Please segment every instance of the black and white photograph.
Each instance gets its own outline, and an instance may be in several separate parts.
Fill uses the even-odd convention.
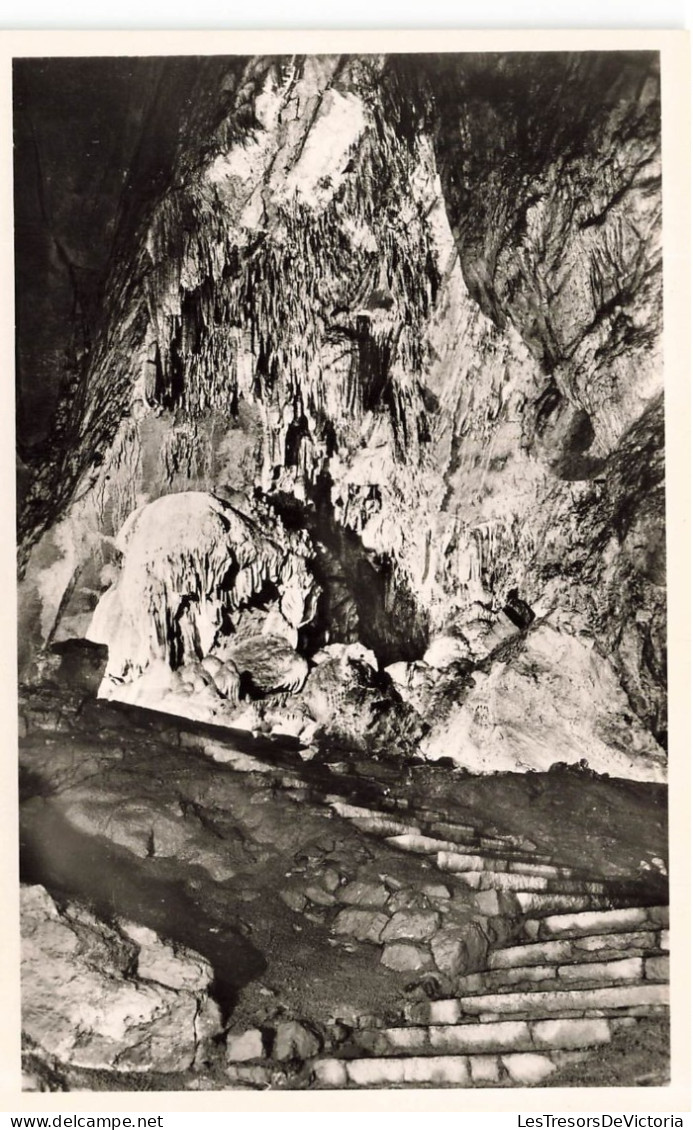
[[[661,57],[659,49],[471,50],[342,52],[331,53],[14,55],[12,63],[22,1082],[24,1092],[467,1090],[668,1087],[670,1074],[667,612],[664,308]]]

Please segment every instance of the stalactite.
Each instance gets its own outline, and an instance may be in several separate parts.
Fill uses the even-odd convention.
[[[614,536],[599,480],[626,431],[660,391],[659,289],[656,82],[648,83],[641,106],[628,73],[614,78],[615,105],[595,104],[588,78],[606,64],[595,58],[576,68],[552,57],[534,85],[515,63],[473,56],[461,68],[450,60],[306,59],[285,68],[247,59],[218,103],[188,106],[175,160],[146,214],[118,250],[104,293],[104,325],[73,403],[60,405],[59,427],[75,439],[61,474],[52,462],[38,471],[23,514],[26,527],[41,527],[47,497],[58,514],[72,501],[96,499],[90,545],[118,526],[132,506],[173,490],[210,489],[243,505],[258,493],[296,526],[324,526],[337,549],[359,557],[348,584],[378,577],[380,605],[412,595],[410,638],[377,620],[368,644],[391,656],[391,633],[408,657],[425,651],[424,633],[453,634],[483,615],[499,615],[512,591],[540,617],[561,608],[573,634],[606,638],[639,709],[661,721],[665,706],[658,658],[651,679],[634,653],[661,654],[642,626],[653,607],[653,626],[662,623],[661,561],[638,543],[638,526],[625,505],[625,525]],[[168,606],[184,582],[201,594],[208,562],[182,558],[172,571],[158,630],[181,635],[178,658],[203,648],[194,600],[185,611],[184,628]],[[294,585],[268,550],[237,567],[235,598],[225,586],[225,608],[234,615],[265,583]],[[536,101],[557,74],[566,90],[583,91],[575,149],[563,127],[543,138],[546,107]],[[517,122],[516,100],[499,117],[494,93],[507,86],[526,93],[528,122]],[[353,609],[342,593],[329,607],[349,606],[336,630],[353,639]],[[338,113],[335,150],[320,141]],[[288,594],[278,613],[287,624],[297,618]],[[656,483],[637,481],[636,496],[655,497]],[[628,579],[630,596],[619,603],[614,578]],[[595,548],[587,557],[580,547],[586,529]],[[643,522],[655,529],[656,515],[648,504]]]

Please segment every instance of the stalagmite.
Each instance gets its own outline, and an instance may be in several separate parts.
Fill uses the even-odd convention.
[[[305,539],[288,535],[277,521],[271,530],[211,495],[200,492],[165,496],[134,512],[115,541],[122,555],[121,571],[95,610],[88,639],[108,646],[109,658],[101,693],[109,697],[120,697],[118,688],[148,674],[147,691],[151,694],[167,689],[166,672],[178,671],[184,693],[195,693],[209,687],[235,704],[239,694],[239,671],[233,662],[228,633],[232,618],[255,603],[271,605],[290,631],[297,631],[308,619],[317,588],[309,570],[310,553]],[[288,681],[296,689],[296,676]],[[286,643],[285,651],[295,655]]]

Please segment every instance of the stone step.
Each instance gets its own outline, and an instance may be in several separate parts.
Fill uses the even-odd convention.
[[[495,836],[487,835],[482,834],[479,839],[479,843],[481,847],[492,850],[496,848],[503,849],[509,847],[523,848],[529,842],[525,837],[508,834],[499,834]],[[535,844],[531,844],[530,850],[537,850]]]
[[[552,864],[551,856],[523,851],[509,844],[491,849],[481,847],[479,843],[464,844],[438,836],[430,835],[424,831],[417,834],[403,835],[397,838],[394,846],[423,854],[434,854],[440,850],[444,850],[498,863],[505,861],[519,863],[526,862],[533,865]],[[551,865],[557,872],[562,869],[557,865]]]
[[[502,1055],[452,1056],[414,1056],[398,1058],[385,1057],[345,1060],[334,1058],[313,1061],[313,1085],[317,1088],[337,1089],[412,1086],[452,1087],[525,1086],[545,1082],[565,1061],[566,1053],[549,1053],[525,1052]]]
[[[512,873],[521,873],[569,878],[580,875],[578,871],[572,868],[530,860],[516,859],[511,857],[507,859],[508,867],[508,871]]]
[[[402,850],[417,854],[434,855],[439,851],[444,850],[452,852],[459,850],[459,844],[429,836],[421,833],[416,834],[392,836],[388,841],[390,845]]]
[[[567,982],[571,988],[586,988],[627,983],[639,983],[643,981],[664,982],[668,981],[668,965],[657,968],[650,965],[650,961],[659,961],[640,957],[629,957],[614,961],[606,960],[588,963],[579,963],[564,965],[538,965],[523,967],[514,967],[467,975],[457,982],[457,990],[468,994],[530,990],[547,990],[566,987]]]
[[[613,933],[666,928],[669,924],[669,910],[668,906],[636,907],[631,906],[619,909],[577,912],[571,914],[555,915],[527,921],[524,928],[526,934],[534,939],[562,938],[603,933]]]
[[[475,826],[454,821],[428,809],[418,808],[416,818],[428,835],[453,842],[458,845],[467,845],[493,851],[517,850],[523,852],[537,853],[537,858],[541,858],[536,844],[527,837],[511,833],[490,834]]]
[[[574,912],[602,910],[613,909],[618,900],[609,894],[599,895],[564,894],[560,893],[517,891],[515,897],[523,913],[541,917],[569,911]]]
[[[474,1054],[499,1054],[516,1051],[561,1050],[598,1046],[609,1042],[613,1033],[609,1019],[551,1019],[527,1021],[505,1021],[483,1024],[477,1023],[380,1028],[360,1031],[353,1034],[350,1043],[359,1051],[375,1056]]]
[[[413,826],[397,820],[393,817],[376,814],[365,816],[347,817],[358,830],[369,834],[383,836],[388,843],[394,837],[405,837],[418,835],[418,830]]]
[[[605,886],[602,882],[578,879],[556,878],[526,873],[519,874],[506,872],[469,870],[466,865],[467,857],[447,852],[440,852],[436,857],[436,864],[439,869],[448,873],[455,874],[458,879],[473,889],[480,890],[496,889],[500,890],[529,892],[538,891],[555,893],[600,895],[605,893]]]
[[[375,831],[382,831],[386,835],[392,835],[405,834],[415,836],[421,833],[418,826],[408,821],[399,821],[392,812],[373,809],[348,803],[340,798],[329,794],[325,800],[337,815],[354,822],[359,821],[365,822]],[[389,827],[393,827],[393,831],[388,831]]]
[[[222,742],[210,740],[206,735],[190,734],[183,732],[180,736],[180,744],[185,748],[192,748],[201,750],[206,756],[211,757],[214,761],[227,766],[230,770],[242,773],[256,773],[264,775],[277,775],[277,766],[265,762],[249,754],[226,745]]]
[[[435,839],[424,835],[400,834],[391,836],[387,840],[388,844],[404,851],[428,855],[437,855],[442,852],[454,858],[459,870],[513,872],[559,878],[563,877],[568,878],[575,874],[572,870],[539,861],[536,857],[528,858],[519,854],[508,853],[504,856],[474,853],[462,853],[458,851],[459,846],[453,842]]]
[[[550,1013],[550,1019],[621,1019],[630,1018],[641,1020],[669,1016],[669,1006],[662,1004],[648,1004],[623,1008],[606,1007],[582,1010],[575,1008],[558,1009]],[[504,1021],[508,1018],[504,1012],[490,1012],[481,1014],[474,1018],[466,1018],[482,1025]],[[512,1020],[525,1020],[529,1021],[537,1019],[537,1013],[533,1011],[512,1013]]]
[[[511,946],[494,950],[489,956],[488,969],[497,969],[520,966],[555,964],[565,964],[569,962],[608,960],[617,955],[641,956],[646,953],[661,951],[661,931],[652,929],[648,931],[590,934]]]
[[[440,820],[426,820],[422,822],[430,834],[437,837],[449,840],[458,844],[477,844],[481,834],[478,829],[473,826]]]
[[[456,1024],[466,1017],[506,1018],[518,1014],[537,1017],[549,1017],[558,1012],[573,1012],[580,1016],[591,1010],[607,1011],[633,1008],[668,1007],[669,987],[667,983],[644,982],[639,984],[583,989],[559,989],[472,995],[414,1005],[407,1010],[407,1016],[413,1023]]]
[[[254,1089],[294,1087],[299,1079],[318,1089],[370,1088],[403,1086],[508,1087],[538,1084],[550,1078],[557,1068],[580,1062],[592,1049],[607,1045],[614,1034],[621,1028],[643,1023],[633,1018],[616,1018],[605,1021],[533,1021],[528,1024],[508,1023],[495,1026],[467,1025],[448,1030],[431,1028],[422,1032],[426,1054],[411,1054],[410,1049],[416,1046],[413,1039],[376,1055],[314,1058],[303,1065],[270,1062],[235,1063],[227,1066],[227,1075],[233,1086]],[[447,1048],[469,1049],[467,1054],[450,1054]]]
[[[484,1012],[474,1016],[460,1016],[459,1009],[450,1007],[450,1003],[456,1006],[459,998],[455,998],[451,1001],[426,1001],[412,1002],[388,1016],[374,1015],[363,1015],[354,1026],[354,1031],[365,1031],[395,1028],[438,1026],[442,1024],[479,1028],[494,1024],[526,1021],[532,1023],[545,1019],[555,1021],[562,1020],[605,1019],[612,1023],[633,1023],[668,1014],[669,1004],[653,1003],[617,1007],[607,1006],[587,1008],[583,1007],[568,1007],[552,1009],[547,1017],[543,1017],[535,1011],[514,1012],[509,1016],[500,1011],[494,1013]],[[437,1009],[431,1014],[431,1004],[437,1005]],[[573,984],[572,989],[582,988]],[[601,986],[586,986],[591,989]],[[534,984],[530,989],[540,987]],[[502,996],[500,992],[493,996]]]

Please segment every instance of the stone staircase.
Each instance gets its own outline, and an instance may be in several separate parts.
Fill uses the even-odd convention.
[[[163,740],[180,751],[176,773],[191,750],[226,767],[214,782],[214,805],[205,809],[208,769],[183,792],[196,816],[190,856],[199,865],[203,849],[226,880],[229,864],[225,822],[212,848],[198,831],[197,804],[214,815],[220,797],[256,853],[247,854],[241,837],[239,884],[224,901],[239,899],[253,927],[254,873],[244,867],[275,868],[271,889],[283,905],[278,917],[290,957],[310,950],[318,973],[323,952],[333,957],[335,995],[312,998],[280,979],[250,981],[251,1004],[234,1005],[224,1040],[215,1042],[214,1066],[228,1086],[243,1088],[502,1087],[548,1085],[585,1059],[649,1036],[656,1050],[663,1047],[662,1019],[668,1012],[668,907],[664,863],[652,853],[638,872],[628,851],[607,859],[580,849],[581,832],[563,838],[548,801],[534,819],[534,791],[519,818],[509,802],[497,809],[484,795],[470,798],[464,779],[402,777],[402,766],[379,763],[303,761],[301,753],[250,741],[239,750],[234,736],[222,738],[203,725],[178,731],[172,719],[157,715],[141,723],[155,734],[152,757]],[[121,805],[118,844],[138,843],[150,810],[131,818]],[[52,736],[37,756],[56,764]],[[108,705],[120,741],[123,712]],[[88,791],[76,816],[90,815],[93,806]],[[91,706],[102,723],[109,716],[99,703]],[[366,993],[349,994],[365,977]],[[290,981],[294,966],[277,964]],[[608,790],[598,801],[610,814]],[[66,772],[73,773],[73,743]],[[371,996],[370,972],[379,995]],[[128,774],[125,795],[133,788]]]
[[[545,1082],[562,1065],[577,1062],[593,1049],[608,1044],[617,1031],[668,1011],[668,913],[665,907],[631,907],[626,909],[553,916],[524,922],[525,942],[491,952],[488,969],[460,979],[460,997],[412,1005],[403,1025],[357,1032],[352,1036],[347,1056],[316,1059],[313,1065],[316,1087],[372,1087],[414,1084],[470,1086],[529,1085]]]
[[[483,968],[456,978],[454,996],[405,1004],[397,1023],[370,1018],[299,1065],[230,1062],[227,1073],[236,1086],[292,1085],[322,1089],[397,1087],[508,1087],[546,1084],[559,1069],[579,1062],[596,1049],[608,1046],[618,1033],[668,1013],[668,906],[634,905],[628,883],[594,876],[553,861],[525,837],[499,834],[490,837],[472,826],[441,821],[439,813],[408,812],[403,820],[398,813],[357,806],[329,794],[324,799],[338,815],[402,852],[415,853],[472,894],[478,903],[495,892],[512,900],[521,925],[513,944],[490,948]]]
[[[411,814],[415,819],[404,822],[389,812],[373,810],[347,803],[339,797],[328,794],[325,799],[337,814],[351,821],[359,830],[382,838],[389,845],[403,851],[418,854],[440,870],[449,874],[469,888],[478,891],[495,890],[512,892],[523,913],[589,909],[606,909],[627,904],[629,897],[628,883],[599,879],[583,870],[554,863],[551,856],[539,852],[535,844],[526,837],[509,834],[489,836],[473,826],[440,821],[439,813],[426,811]]]
[[[609,1043],[617,1031],[668,1011],[668,908],[657,906],[570,914],[527,920],[524,924],[525,942],[491,952],[488,969],[460,979],[460,997],[412,1005],[402,1026],[369,1029],[353,1034],[347,1056],[315,1059],[313,1067],[317,1087],[372,1087],[414,1084],[470,1086],[529,1085],[546,1081],[560,1066],[578,1061],[593,1049]]]

